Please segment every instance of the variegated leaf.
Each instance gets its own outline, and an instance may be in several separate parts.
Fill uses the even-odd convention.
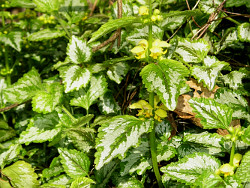
[[[154,92],[159,96],[161,100],[164,104],[169,110],[174,110],[176,107],[178,98],[180,94],[181,89],[185,83],[185,81],[184,77],[188,76],[189,74],[189,70],[181,63],[177,61],[168,59],[165,59],[156,64],[150,64],[144,67],[141,72],[140,74],[142,78],[145,85],[149,92]]]
[[[191,70],[192,74],[198,81],[200,83],[202,82],[209,90],[213,90],[214,86],[215,88],[216,80],[221,70],[225,67],[229,66],[229,64],[228,63],[219,61],[216,57],[212,56],[207,56],[204,60],[204,65],[202,66],[198,66],[194,65]]]
[[[142,134],[149,132],[151,128],[151,121],[143,121],[136,118],[132,116],[124,115],[126,116],[117,116],[110,119],[104,122],[99,129],[98,137],[96,141],[96,146],[97,152],[95,153],[95,157],[96,170],[100,169],[103,165],[109,163],[114,157],[124,158],[125,154],[129,148],[134,147],[140,142],[140,138]]]
[[[77,65],[71,65],[69,66],[64,66],[59,68],[60,76],[61,77],[62,77],[65,89],[66,94],[67,93],[71,91],[78,90],[83,87],[86,87],[90,80],[91,75],[90,71],[86,68],[82,68]]]
[[[230,88],[236,90],[241,87],[243,86],[242,81],[243,78],[247,76],[247,74],[243,72],[237,71],[231,71],[230,73],[225,75],[222,77],[224,81],[225,84],[229,85]]]
[[[214,157],[208,154],[204,153],[193,153],[193,154],[186,156],[178,161],[179,162],[173,162],[166,166],[161,168],[161,171],[165,174],[169,176],[173,179],[186,184],[191,185],[195,182],[204,171],[208,171],[213,172],[220,167],[220,161]]]
[[[90,60],[92,56],[92,51],[90,47],[88,46],[87,42],[81,39],[76,36],[73,35],[67,48],[67,54],[71,61],[76,64],[82,64],[82,63],[90,61]]]
[[[238,26],[237,30],[238,32],[238,36],[241,42],[250,42],[250,24],[246,22]]]
[[[240,165],[236,172],[236,177],[240,179],[243,182],[250,182],[250,167],[249,169],[250,163],[250,151],[249,151],[244,154],[246,155],[244,155]]]
[[[52,84],[47,84],[43,87],[45,87],[45,91],[41,91],[36,94],[33,98],[32,100],[32,104],[33,110],[39,113],[45,113],[43,114],[49,113],[55,110],[55,107],[61,102],[63,95],[63,86],[58,83],[50,83]]]
[[[3,169],[5,165],[6,165],[12,162],[12,160],[16,158],[19,154],[22,148],[22,146],[18,144],[13,144],[15,145],[11,145],[7,151],[1,153],[0,156],[0,165],[1,169]]]
[[[178,45],[175,51],[176,54],[182,58],[182,60],[188,63],[198,63],[202,62],[205,57],[206,57],[208,52],[210,48],[209,44],[204,39],[200,39],[193,41],[187,38],[178,38]]]
[[[72,183],[70,187],[71,188],[81,188],[79,187],[86,188],[91,188],[91,184],[95,184],[95,181],[89,178],[83,177],[79,177],[75,179]]]
[[[66,35],[65,31],[61,30],[51,29],[45,29],[40,31],[30,34],[32,35],[29,35],[28,39],[31,41],[41,41],[48,40],[64,36],[65,35]]]
[[[59,0],[33,0],[33,1],[35,4],[38,10],[42,12],[50,12],[48,13],[58,10],[59,6],[60,5]]]
[[[117,63],[110,67],[108,71],[107,72],[108,77],[112,80],[116,82],[118,84],[120,84],[123,78],[127,73],[129,69],[129,65],[127,63],[123,62],[118,62],[120,63]]]
[[[16,50],[20,52],[21,50],[22,34],[20,31],[12,31],[7,34],[4,34],[0,35],[0,43],[4,43],[6,45],[10,46]]]
[[[190,100],[189,101],[189,102],[195,113],[197,114],[196,117],[201,119],[201,123],[205,129],[218,129],[216,128],[228,129],[229,126],[232,120],[232,118],[233,110],[229,107],[226,105],[221,104],[217,102],[213,99],[201,98],[194,98]]]
[[[8,102],[13,103],[21,103],[27,100],[32,98],[37,92],[40,92],[43,87],[42,86],[41,80],[40,76],[38,72],[35,68],[32,68],[28,73],[24,74],[22,78],[21,78],[15,83],[8,88],[4,89],[3,92],[5,98]]]
[[[107,83],[105,77],[101,75],[98,76],[92,76],[90,80],[90,86],[87,88],[83,89],[83,88],[78,91],[74,92],[74,97],[70,102],[71,105],[75,106],[79,106],[85,108],[87,111],[91,105],[101,96],[107,91]]]

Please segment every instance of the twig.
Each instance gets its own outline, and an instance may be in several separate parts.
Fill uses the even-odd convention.
[[[195,20],[193,16],[191,16],[191,17],[193,21],[197,27],[201,28],[201,27]],[[187,3],[188,10],[191,10],[189,5],[188,0],[186,0],[186,5]]]
[[[22,103],[16,103],[11,105],[4,108],[2,108],[1,107],[0,112],[4,112],[16,107],[23,104],[30,102],[32,100],[28,100]]]
[[[95,0],[95,1],[92,7],[91,6],[91,11],[89,15],[90,18],[92,16],[98,1],[99,0]]]

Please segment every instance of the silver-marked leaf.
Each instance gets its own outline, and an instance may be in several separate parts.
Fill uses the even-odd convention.
[[[144,67],[141,72],[140,74],[142,78],[145,85],[149,92],[155,92],[160,98],[163,103],[168,109],[173,111],[176,107],[178,98],[180,94],[180,91],[182,87],[185,83],[185,81],[184,77],[188,76],[189,74],[189,70],[181,63],[177,61],[168,59],[164,59],[166,60],[162,60],[156,64],[150,64]]]
[[[195,154],[188,155],[181,159],[177,162],[173,162],[166,166],[161,168],[161,171],[169,176],[173,179],[186,184],[191,185],[195,182],[204,171],[208,171],[213,172],[221,166],[220,161],[214,157],[208,154],[204,153],[193,153]]]
[[[194,184],[194,185],[198,187],[215,188],[215,187],[218,188],[222,188],[227,187],[224,182],[222,178],[223,177],[221,177],[213,172],[209,171],[204,171],[196,180]]]
[[[176,54],[182,58],[182,60],[188,63],[198,63],[202,62],[205,57],[206,57],[208,52],[210,48],[208,42],[203,39],[200,39],[193,41],[187,38],[178,38],[178,45],[175,51]]]
[[[238,36],[241,42],[250,42],[250,24],[246,22],[238,26],[237,30],[238,32]]]
[[[70,128],[72,129],[67,129],[66,134],[69,139],[74,145],[77,149],[81,151],[88,152],[95,147],[95,130],[91,128]]]
[[[60,124],[59,123],[59,118],[56,112],[53,112],[51,113],[43,115],[41,114],[35,116],[28,126],[28,128],[20,134],[20,136],[19,143],[23,143],[28,144],[32,142],[37,143],[41,143],[49,140],[50,141],[61,131],[61,127],[56,125]]]
[[[127,73],[129,69],[129,65],[125,62],[120,62],[118,63],[117,63],[110,67],[108,71],[107,72],[108,77],[112,80],[116,82],[118,84],[120,84],[124,77]]]
[[[236,173],[236,177],[242,181],[243,182],[250,182],[250,167],[249,169],[250,163],[250,151],[246,152],[242,159],[240,166],[238,167]]]
[[[58,150],[60,154],[61,162],[66,173],[72,178],[76,178],[80,176],[84,177],[84,176],[88,175],[89,171],[90,163],[89,157],[84,153],[76,150],[69,150],[65,148],[58,148]]]
[[[124,115],[126,116],[118,116],[114,117],[109,120],[104,122],[99,129],[98,137],[96,141],[96,147],[97,151],[95,154],[96,160],[95,158],[96,170],[100,169],[103,165],[109,163],[114,157],[124,158],[127,150],[131,147],[135,147],[140,142],[140,138],[142,134],[149,132],[151,128],[151,121],[143,121],[136,118],[132,116]]]
[[[65,35],[66,35],[65,31],[61,30],[51,29],[46,29],[39,31],[31,34],[30,36],[29,34],[28,40],[33,41],[41,41],[48,40],[61,37]]]
[[[236,90],[241,87],[242,87],[243,83],[242,85],[242,79],[247,76],[247,74],[239,71],[232,71],[228,74],[223,76],[222,79],[223,79],[225,84],[228,84],[230,88]]]
[[[191,71],[192,75],[196,78],[199,83],[201,83],[201,82],[211,91],[215,87],[216,81],[217,78],[221,70],[223,70],[223,68],[229,66],[229,64],[228,63],[219,61],[216,57],[212,56],[207,56],[204,60],[204,65],[202,66],[198,66],[194,65],[191,69]]]
[[[57,157],[53,158],[53,159],[49,167],[50,168],[47,168],[43,169],[42,173],[43,177],[48,178],[50,178],[58,175],[63,172],[64,172],[64,170],[60,162],[60,158],[58,157]]]
[[[90,80],[90,86],[87,88],[83,89],[83,88],[78,91],[74,92],[74,97],[70,102],[71,105],[75,106],[79,106],[85,108],[87,111],[91,105],[101,96],[107,91],[107,83],[105,77],[102,75],[98,75],[100,76],[92,76]]]
[[[197,114],[196,117],[201,119],[201,123],[205,129],[218,129],[216,128],[228,129],[229,126],[232,120],[232,118],[233,110],[226,105],[221,104],[217,102],[213,99],[201,98],[194,98],[190,100],[189,101],[189,102],[191,106],[194,110],[193,111]]]
[[[86,68],[82,68],[77,65],[72,65],[70,66],[64,66],[59,68],[60,76],[61,77],[62,77],[65,89],[66,94],[67,93],[71,91],[78,90],[83,87],[86,87],[90,80],[91,75],[90,71]]]
[[[136,17],[121,17],[123,18],[108,21],[108,22],[103,25],[93,34],[91,39],[87,42],[90,43],[98,39],[103,36],[104,36],[110,32],[122,27],[127,27],[125,26],[132,25],[134,23],[140,23],[141,21],[141,19]]]
[[[242,140],[243,141],[249,145],[250,145],[250,126],[249,126],[244,130],[244,134],[241,136]]]
[[[235,119],[245,119],[249,121],[250,123],[250,115],[248,111],[248,103],[247,101],[242,95],[239,91],[235,90],[231,90],[224,88],[220,88],[216,91],[215,96],[215,101],[220,102],[218,103],[224,104],[230,107],[233,111],[232,117]]]
[[[90,61],[92,55],[92,51],[90,47],[88,46],[87,42],[81,39],[76,36],[73,35],[68,45],[67,50],[67,54],[71,61],[76,64],[79,64]]]
[[[74,122],[71,126],[68,127],[75,128],[79,128],[90,122],[90,120],[95,116],[93,114],[89,114],[87,115],[79,118],[75,121]]]
[[[17,161],[12,165],[7,167],[2,170],[1,171],[2,174],[8,178],[11,182],[12,186],[17,187],[38,187],[39,183],[37,179],[38,177],[38,176],[34,171],[34,170],[30,164],[24,161]]]
[[[8,150],[0,154],[0,165],[1,169],[3,169],[5,165],[6,165],[12,162],[12,160],[16,158],[19,154],[22,148],[22,146],[18,144],[13,144],[15,145],[11,145]]]
[[[128,179],[127,179],[124,181],[119,181],[117,188],[144,188],[144,186],[141,181],[140,181],[137,179],[133,177]]]
[[[33,0],[12,0],[10,4],[11,7],[15,7],[30,8],[34,8],[35,6],[35,4],[31,1]]]
[[[81,0],[65,0],[63,4],[61,5],[59,9],[59,13],[63,15],[69,22],[70,25],[80,21],[85,15],[86,17],[86,10],[88,10],[88,8],[86,2],[87,1]]]
[[[83,177],[79,177],[75,179],[72,183],[70,187],[71,188],[90,188],[91,186],[91,184],[95,184],[95,181],[89,178]]]
[[[69,183],[70,179],[70,177],[65,174],[58,176],[50,180],[49,180],[48,184],[45,184],[41,187],[46,188],[55,188],[53,187],[58,188],[56,187],[61,188],[65,188],[68,183]]]
[[[54,82],[56,83],[46,84],[45,83],[44,89],[45,87],[45,91],[41,91],[39,92],[33,97],[32,102],[33,111],[35,111],[39,113],[45,113],[43,114],[49,113],[55,110],[55,107],[61,102],[63,95],[63,86],[59,83]]]
[[[59,6],[60,5],[59,0],[33,0],[33,1],[35,4],[38,10],[39,11],[44,12],[48,12],[48,13],[58,10]]]
[[[38,72],[35,68],[32,68],[28,73],[24,74],[22,78],[21,78],[15,83],[8,88],[4,89],[3,93],[6,100],[11,103],[21,103],[32,98],[34,95],[42,89],[42,85],[40,76]]]
[[[6,45],[10,46],[19,52],[21,51],[22,34],[22,32],[18,31],[17,31],[12,31],[7,34],[4,34],[0,35],[0,42],[5,44]]]
[[[112,92],[109,91],[104,94],[104,95],[100,97],[100,99],[98,103],[98,105],[102,113],[106,115],[109,114],[116,114],[120,111],[120,107],[115,100],[113,96]]]

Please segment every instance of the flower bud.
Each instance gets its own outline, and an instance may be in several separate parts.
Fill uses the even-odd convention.
[[[154,23],[157,19],[157,18],[154,14],[152,17],[151,15],[151,19]]]
[[[156,15],[160,14],[160,10],[159,9],[155,9],[153,13],[155,15]]]
[[[139,9],[139,15],[148,15],[149,14],[149,10],[148,7],[144,6],[141,6]]]
[[[229,127],[228,131],[231,133],[234,133],[235,130],[234,127],[230,126],[232,127]]]

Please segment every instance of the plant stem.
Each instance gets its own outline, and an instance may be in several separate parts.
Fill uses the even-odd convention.
[[[154,173],[156,177],[158,183],[158,187],[161,188],[163,188],[163,183],[162,185],[161,176],[158,167],[157,157],[156,146],[155,128],[155,122],[153,119],[151,123],[152,125],[152,130],[149,134],[149,138],[151,155],[152,162]],[[152,39],[153,41],[152,32],[152,22],[150,21],[148,26],[149,30],[148,37],[148,55],[150,54],[150,50],[152,47]],[[149,103],[154,109],[154,92],[150,92],[149,95]],[[149,10],[149,19],[151,19],[152,13],[152,7],[151,0],[148,0]],[[149,59],[148,63],[151,63]],[[154,110],[153,113],[154,115]]]
[[[65,113],[74,121],[76,120],[70,112],[62,105],[62,108]]]
[[[233,140],[232,145],[230,156],[230,163],[228,163],[232,166],[233,166],[233,162],[235,151],[236,142],[234,141]]]
[[[5,66],[7,74],[6,77],[7,85],[10,86],[11,84],[11,77],[9,73],[10,72],[9,63],[9,59],[8,48],[9,47],[5,46]]]

